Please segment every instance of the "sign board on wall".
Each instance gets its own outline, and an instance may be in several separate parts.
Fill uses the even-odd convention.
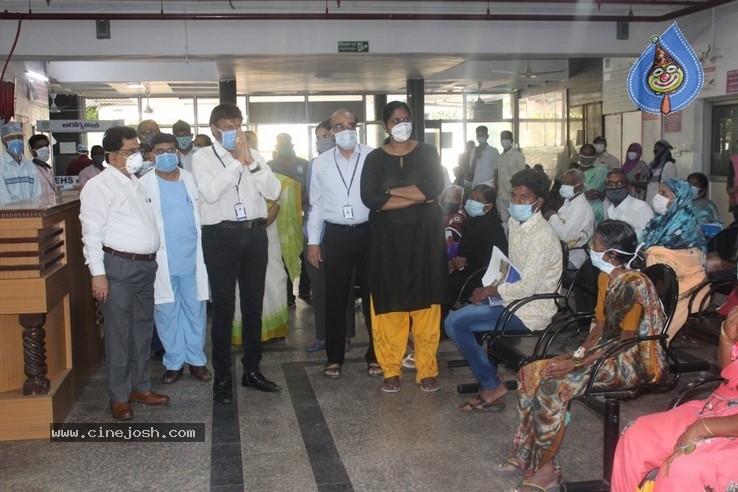
[[[734,93],[738,92],[738,70],[727,71],[726,78],[726,93]]]
[[[36,122],[38,130],[43,132],[72,133],[103,132],[110,128],[118,126],[124,126],[124,120],[101,120],[97,121],[91,120],[40,120]]]
[[[680,132],[682,129],[682,122],[681,111],[677,111],[664,116],[663,120],[664,126],[664,132]]]
[[[346,53],[350,52],[359,53],[369,53],[369,41],[338,41],[338,53]]]

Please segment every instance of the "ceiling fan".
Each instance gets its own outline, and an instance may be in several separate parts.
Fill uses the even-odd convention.
[[[539,76],[565,72],[563,69],[557,70],[537,72],[533,71],[531,67],[530,62],[527,62],[525,70],[522,72],[517,72],[520,76],[527,79],[540,77]]]

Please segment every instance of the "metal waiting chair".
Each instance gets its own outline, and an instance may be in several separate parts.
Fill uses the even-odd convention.
[[[642,271],[653,282],[662,304],[666,318],[661,334],[647,337],[637,337],[619,342],[606,351],[593,366],[585,392],[579,399],[590,406],[602,411],[603,406],[596,398],[604,398],[604,433],[603,478],[589,481],[562,483],[561,490],[572,492],[606,492],[610,490],[610,482],[615,451],[620,434],[620,401],[636,398],[643,394],[665,392],[674,389],[679,381],[681,373],[680,363],[668,347],[668,329],[676,309],[678,298],[678,282],[676,274],[672,268],[666,265],[658,264],[646,268]],[[610,390],[597,388],[597,374],[604,361],[615,356],[633,345],[654,340],[660,342],[669,363],[670,369],[661,380],[640,384],[630,388]]]

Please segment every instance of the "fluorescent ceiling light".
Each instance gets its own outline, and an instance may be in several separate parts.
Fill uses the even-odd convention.
[[[49,81],[48,77],[42,74],[29,70],[28,70],[24,73],[30,78],[42,81],[47,82]]]
[[[135,89],[144,89],[145,87],[140,82],[137,82],[133,83],[128,83],[127,86],[128,88]]]

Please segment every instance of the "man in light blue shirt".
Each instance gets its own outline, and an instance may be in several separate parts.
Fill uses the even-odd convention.
[[[0,205],[27,199],[41,195],[41,185],[36,167],[24,154],[24,139],[21,124],[17,122],[11,122],[0,127],[0,137],[5,148],[5,153],[0,156]]]

